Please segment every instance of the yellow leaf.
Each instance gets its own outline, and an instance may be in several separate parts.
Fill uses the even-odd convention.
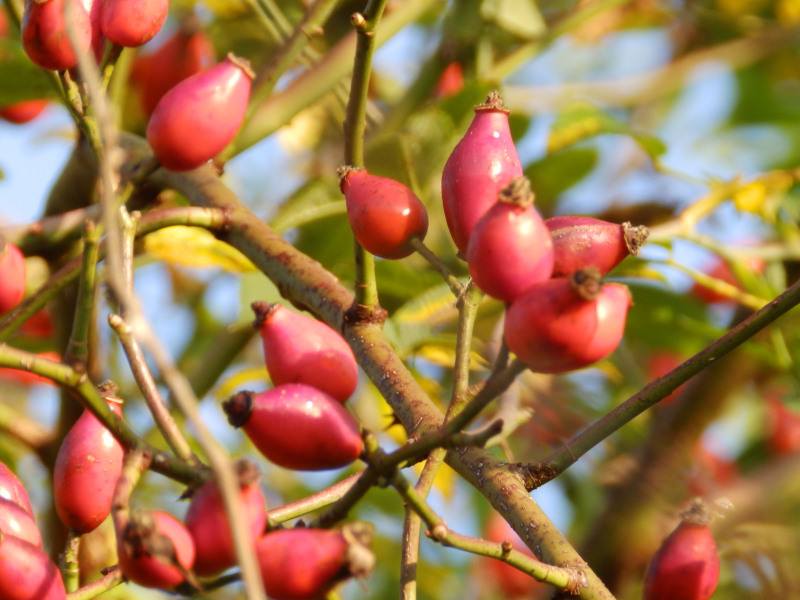
[[[218,240],[208,231],[198,228],[178,226],[161,229],[144,238],[144,248],[147,253],[165,262],[186,266],[199,267],[218,267],[231,272],[250,272],[255,270],[254,265],[242,254],[232,247]]]
[[[243,369],[225,378],[219,383],[214,392],[214,396],[219,400],[225,400],[245,387],[244,383],[256,380],[265,381],[271,381],[266,368],[262,366]]]
[[[453,368],[455,361],[455,349],[451,347],[432,344],[424,346],[418,350],[417,355],[437,365],[448,368]],[[470,352],[470,369],[475,370],[486,369],[490,365],[480,355],[475,352]]]

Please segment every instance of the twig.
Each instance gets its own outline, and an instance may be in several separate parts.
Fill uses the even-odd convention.
[[[125,581],[124,577],[118,565],[110,568],[103,577],[67,595],[67,600],[90,600],[112,589]]]
[[[302,499],[268,511],[267,514],[268,518],[275,522],[280,523],[299,517],[334,503],[345,495],[350,488],[352,488],[363,472],[354,474],[322,491],[316,493]]]
[[[416,252],[426,259],[431,266],[439,273],[448,285],[453,293],[457,298],[461,296],[464,288],[462,284],[452,273],[448,268],[419,237],[413,237],[409,242]]]
[[[116,484],[112,500],[111,514],[117,533],[117,538],[121,539],[120,533],[124,530],[128,523],[130,515],[130,499],[135,488],[144,473],[151,465],[151,453],[140,449],[132,449],[126,453],[121,474]]]
[[[64,242],[76,239],[80,236],[82,227],[87,220],[95,221],[101,216],[102,208],[99,204],[87,208],[77,209],[64,213],[43,218],[36,222],[20,225],[0,228],[0,232],[7,240],[19,247],[25,254],[29,255]]]
[[[156,424],[170,447],[177,456],[188,463],[197,466],[199,462],[165,405],[139,345],[133,335],[130,327],[117,315],[111,314],[108,318],[109,325],[119,337],[127,357],[136,382],[144,397]]]
[[[38,453],[42,452],[48,444],[52,443],[55,438],[54,432],[44,427],[37,421],[30,418],[22,412],[4,403],[0,402],[0,428],[6,433],[24,444],[34,451]]]
[[[80,586],[79,552],[81,533],[74,530],[70,530],[62,558],[61,570],[66,591],[70,593],[77,591]]]
[[[531,485],[537,487],[552,479],[567,469],[588,451],[640,414],[667,396],[682,384],[717,360],[743,343],[800,303],[800,282],[797,282],[766,306],[743,321],[722,337],[669,373],[657,379],[562,446],[540,463],[528,466],[527,472],[532,478]]]
[[[71,366],[78,372],[85,372],[88,359],[90,329],[95,315],[95,291],[96,269],[98,257],[98,248],[100,240],[100,232],[93,221],[87,220],[84,225],[83,243],[84,247],[78,286],[77,299],[72,330],[63,361]]]

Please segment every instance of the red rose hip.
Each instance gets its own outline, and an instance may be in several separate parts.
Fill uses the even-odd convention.
[[[121,445],[91,412],[85,410],[67,434],[59,450],[55,465],[53,482],[55,507],[62,522],[69,528],[84,533],[92,532],[110,513],[115,486],[122,470],[124,451]],[[121,405],[119,399],[106,397],[109,407],[121,417]]]
[[[595,269],[587,269],[567,278],[556,278],[532,287],[511,305],[506,316],[505,335],[509,348],[535,372],[558,374],[582,368],[606,357],[618,346],[623,334],[627,313],[631,300],[627,287],[620,284],[602,284]]]
[[[14,124],[24,124],[33,120],[43,112],[49,103],[47,100],[29,100],[20,102],[0,108],[0,118]]]
[[[629,255],[638,256],[640,248],[645,242],[649,233],[645,226],[634,227],[628,222],[618,225],[589,217],[577,216],[561,216],[548,219],[544,221],[552,236],[555,257],[553,277],[567,276],[579,270],[591,267],[597,268],[601,275],[605,275]]]
[[[242,427],[249,438],[262,454],[275,464],[286,468],[298,470],[322,470],[339,468],[349,464],[359,457],[363,446],[358,425],[341,403],[323,392],[305,384],[285,384],[258,394],[245,391],[234,396],[222,405],[230,423],[236,427]]]
[[[38,547],[42,545],[41,535],[31,515],[26,510],[16,503],[0,497],[0,532],[7,535],[13,536],[26,541]]]
[[[163,511],[140,511],[132,514],[124,530],[117,532],[117,546],[120,569],[127,578],[144,587],[157,588],[172,588],[182,583],[193,566],[195,555],[195,550],[192,538],[187,529],[173,516]]]
[[[467,255],[470,273],[480,289],[491,296],[506,302],[512,302],[533,285],[550,279],[553,267],[553,246],[549,232],[533,205],[534,198],[527,178],[514,178],[500,193],[499,199],[480,220],[474,230],[470,240]]]
[[[372,527],[361,522],[345,525],[342,531],[298,528],[279,530],[265,534],[257,543],[256,552],[267,595],[275,600],[313,600],[322,597],[340,581],[350,576],[367,577],[374,567],[374,558],[368,549],[373,533]],[[359,552],[350,552],[354,546]]]
[[[266,367],[275,386],[291,383],[301,383],[315,387],[342,402],[346,401],[355,391],[358,381],[358,367],[352,351],[344,339],[326,324],[301,314],[295,313],[279,304],[269,305],[260,301],[251,305],[256,315],[255,327],[259,329],[262,336]]]
[[[26,278],[26,268],[23,254],[15,245],[8,242],[0,234],[0,314],[7,312],[19,304],[24,299]]]
[[[521,163],[512,139],[508,122],[508,109],[504,108],[499,92],[492,92],[488,97],[486,103],[475,108],[475,117],[464,137],[453,150],[444,167],[442,178],[443,205],[448,228],[457,247],[462,254],[466,255],[469,241],[476,224],[495,202],[501,189],[507,185],[512,178],[522,176]]]
[[[77,55],[68,37],[64,15],[64,0],[26,0],[21,25],[21,33],[23,48],[32,62],[45,69],[62,71],[77,66]],[[71,4],[80,51],[86,51],[90,48],[92,34],[89,16],[84,7],[79,1],[75,0]]]
[[[428,229],[428,217],[426,209],[420,200],[408,187],[394,180],[369,174],[366,170],[343,166],[339,171],[340,187],[345,196],[349,222],[359,243],[369,252],[382,258],[401,259],[415,252],[408,242],[414,237],[424,239]]]
[[[172,171],[185,171],[197,168],[221,152],[234,138],[243,121],[249,97],[253,75],[248,62],[230,54],[222,63],[182,81],[169,91],[159,102],[151,117],[147,130],[147,138],[162,166]]]
[[[40,548],[16,537],[0,533],[0,597],[4,600],[65,600],[66,593],[60,571]]]
[[[0,462],[0,498],[12,501],[20,506],[29,514],[33,517],[33,512],[27,492],[18,478],[7,466]]]
[[[169,0],[104,0],[102,9],[101,26],[103,34],[108,40],[125,47],[138,47],[152,39],[161,29],[168,14]]]
[[[690,510],[682,515],[684,520],[669,536],[663,543],[649,565],[644,584],[643,600],[706,600],[711,597],[717,587],[720,571],[720,561],[716,545],[708,525],[711,519],[701,501],[696,501]]]
[[[196,552],[194,571],[201,576],[212,574],[233,566],[237,562],[229,523],[217,482],[212,480],[205,484],[193,494],[184,522],[193,539]],[[259,471],[251,461],[241,460],[237,465],[241,488],[241,498],[245,513],[245,517],[253,542],[263,534],[267,520],[264,500],[259,485]]]

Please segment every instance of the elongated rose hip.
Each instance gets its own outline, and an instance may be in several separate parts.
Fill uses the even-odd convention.
[[[21,482],[17,477],[7,466],[0,462],[0,498],[9,500],[19,505],[29,514],[33,517],[33,512],[27,492]]]
[[[24,50],[33,63],[45,69],[62,71],[77,66],[77,55],[68,37],[64,15],[64,0],[26,0],[21,26],[22,42]],[[90,47],[92,35],[90,19],[83,5],[74,0],[71,4],[79,50],[85,52]]]
[[[0,597],[4,600],[65,600],[66,592],[60,571],[40,548],[16,537],[0,533]]]
[[[122,470],[124,451],[121,445],[90,411],[86,409],[67,434],[57,456],[54,473],[54,497],[56,510],[62,522],[68,527],[83,533],[93,531],[110,514],[113,495],[116,483]],[[107,404],[117,415],[121,417],[121,401],[114,397],[106,397]]]
[[[447,161],[442,174],[442,191],[445,216],[452,237],[461,254],[466,255],[470,238],[477,223],[496,201],[500,190],[508,184],[512,177],[522,177],[521,163],[512,139],[508,122],[508,109],[504,108],[502,98],[498,92],[492,92],[485,103],[476,107],[474,120],[465,135],[455,148]]]
[[[555,258],[553,277],[567,276],[579,270],[591,267],[597,268],[601,275],[605,275],[629,255],[638,256],[640,248],[646,241],[649,233],[645,226],[633,226],[628,222],[618,225],[589,217],[577,216],[559,216],[544,221],[552,236]]]
[[[169,0],[104,0],[102,10],[101,26],[104,36],[111,41],[125,47],[138,47],[152,39],[161,29],[168,15]]]
[[[401,259],[415,252],[408,242],[414,237],[424,239],[428,229],[428,217],[426,209],[420,200],[408,187],[394,180],[369,174],[366,170],[349,167],[341,167],[338,172],[340,180],[340,187],[345,196],[349,222],[359,243],[369,252],[380,257],[390,259]]]
[[[681,515],[683,520],[663,543],[649,565],[644,584],[643,600],[706,600],[712,596],[716,588],[720,572],[720,561],[716,544],[709,528],[711,519],[702,501],[694,501],[692,508]]]
[[[355,391],[358,381],[358,370],[356,360],[350,347],[342,337],[326,324],[301,314],[296,313],[280,305],[257,302],[252,304],[256,317],[255,325],[260,331],[262,337],[266,366],[274,385],[301,383],[315,387],[342,402],[346,401]]]
[[[150,119],[147,130],[147,138],[162,166],[171,171],[185,171],[197,168],[220,153],[234,138],[244,118],[254,74],[246,60],[230,54],[220,64],[186,79],[167,92],[157,105]]]
[[[620,284],[602,284],[597,271],[591,268],[575,273],[569,278],[556,278],[533,286],[511,305],[506,316],[505,334],[508,347],[535,372],[548,373],[563,373],[582,368],[604,358],[616,348],[622,339],[627,313],[631,300],[627,287]]]
[[[20,102],[0,108],[0,118],[9,122],[16,124],[24,124],[33,120],[43,112],[49,103],[47,100],[29,100]]]
[[[491,296],[506,302],[512,302],[533,285],[550,279],[553,267],[553,246],[549,232],[533,205],[534,197],[527,178],[514,178],[500,193],[499,199],[479,221],[472,234],[467,254],[470,273],[480,289]]]
[[[23,254],[15,245],[8,242],[0,234],[0,314],[7,312],[19,304],[24,299],[26,279],[26,268]]]
[[[258,394],[246,391],[235,395],[222,405],[233,427],[242,427],[249,438],[262,454],[277,465],[296,470],[322,470],[339,468],[351,463],[359,457],[363,446],[358,425],[350,414],[338,401],[321,391],[304,384],[285,384]]]
[[[201,576],[212,574],[233,566],[236,562],[236,558],[230,526],[217,482],[212,479],[194,493],[185,520],[185,524],[194,541],[196,553],[194,571]],[[240,480],[241,498],[245,513],[245,521],[254,543],[263,533],[267,522],[265,503],[259,485],[260,475],[256,466],[250,461],[242,460],[237,463],[237,470]]]
[[[10,500],[0,498],[0,532],[13,536],[28,542],[38,547],[42,545],[41,535],[31,515],[21,506]]]

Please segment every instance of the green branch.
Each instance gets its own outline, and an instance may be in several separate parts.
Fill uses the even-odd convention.
[[[80,585],[79,553],[81,534],[75,530],[71,530],[68,535],[64,553],[62,557],[61,571],[66,591],[70,593],[77,591]]]
[[[531,487],[539,487],[567,469],[587,452],[643,412],[667,396],[692,377],[745,342],[800,303],[800,282],[797,282],[766,306],[743,321],[726,334],[672,371],[652,382],[584,431],[566,443],[541,462],[527,467],[526,472]]]
[[[103,577],[67,595],[67,600],[91,600],[121,584],[125,581],[124,577],[118,565],[110,568]]]
[[[72,330],[63,361],[75,368],[79,372],[85,372],[88,359],[90,329],[95,315],[95,295],[96,269],[98,258],[98,248],[100,240],[100,232],[93,221],[86,221],[84,228],[83,242],[84,246],[79,279],[77,298]]]
[[[441,276],[448,285],[455,296],[459,298],[463,292],[464,287],[460,281],[456,278],[442,260],[418,237],[413,237],[409,242],[416,252],[422,256]]]

